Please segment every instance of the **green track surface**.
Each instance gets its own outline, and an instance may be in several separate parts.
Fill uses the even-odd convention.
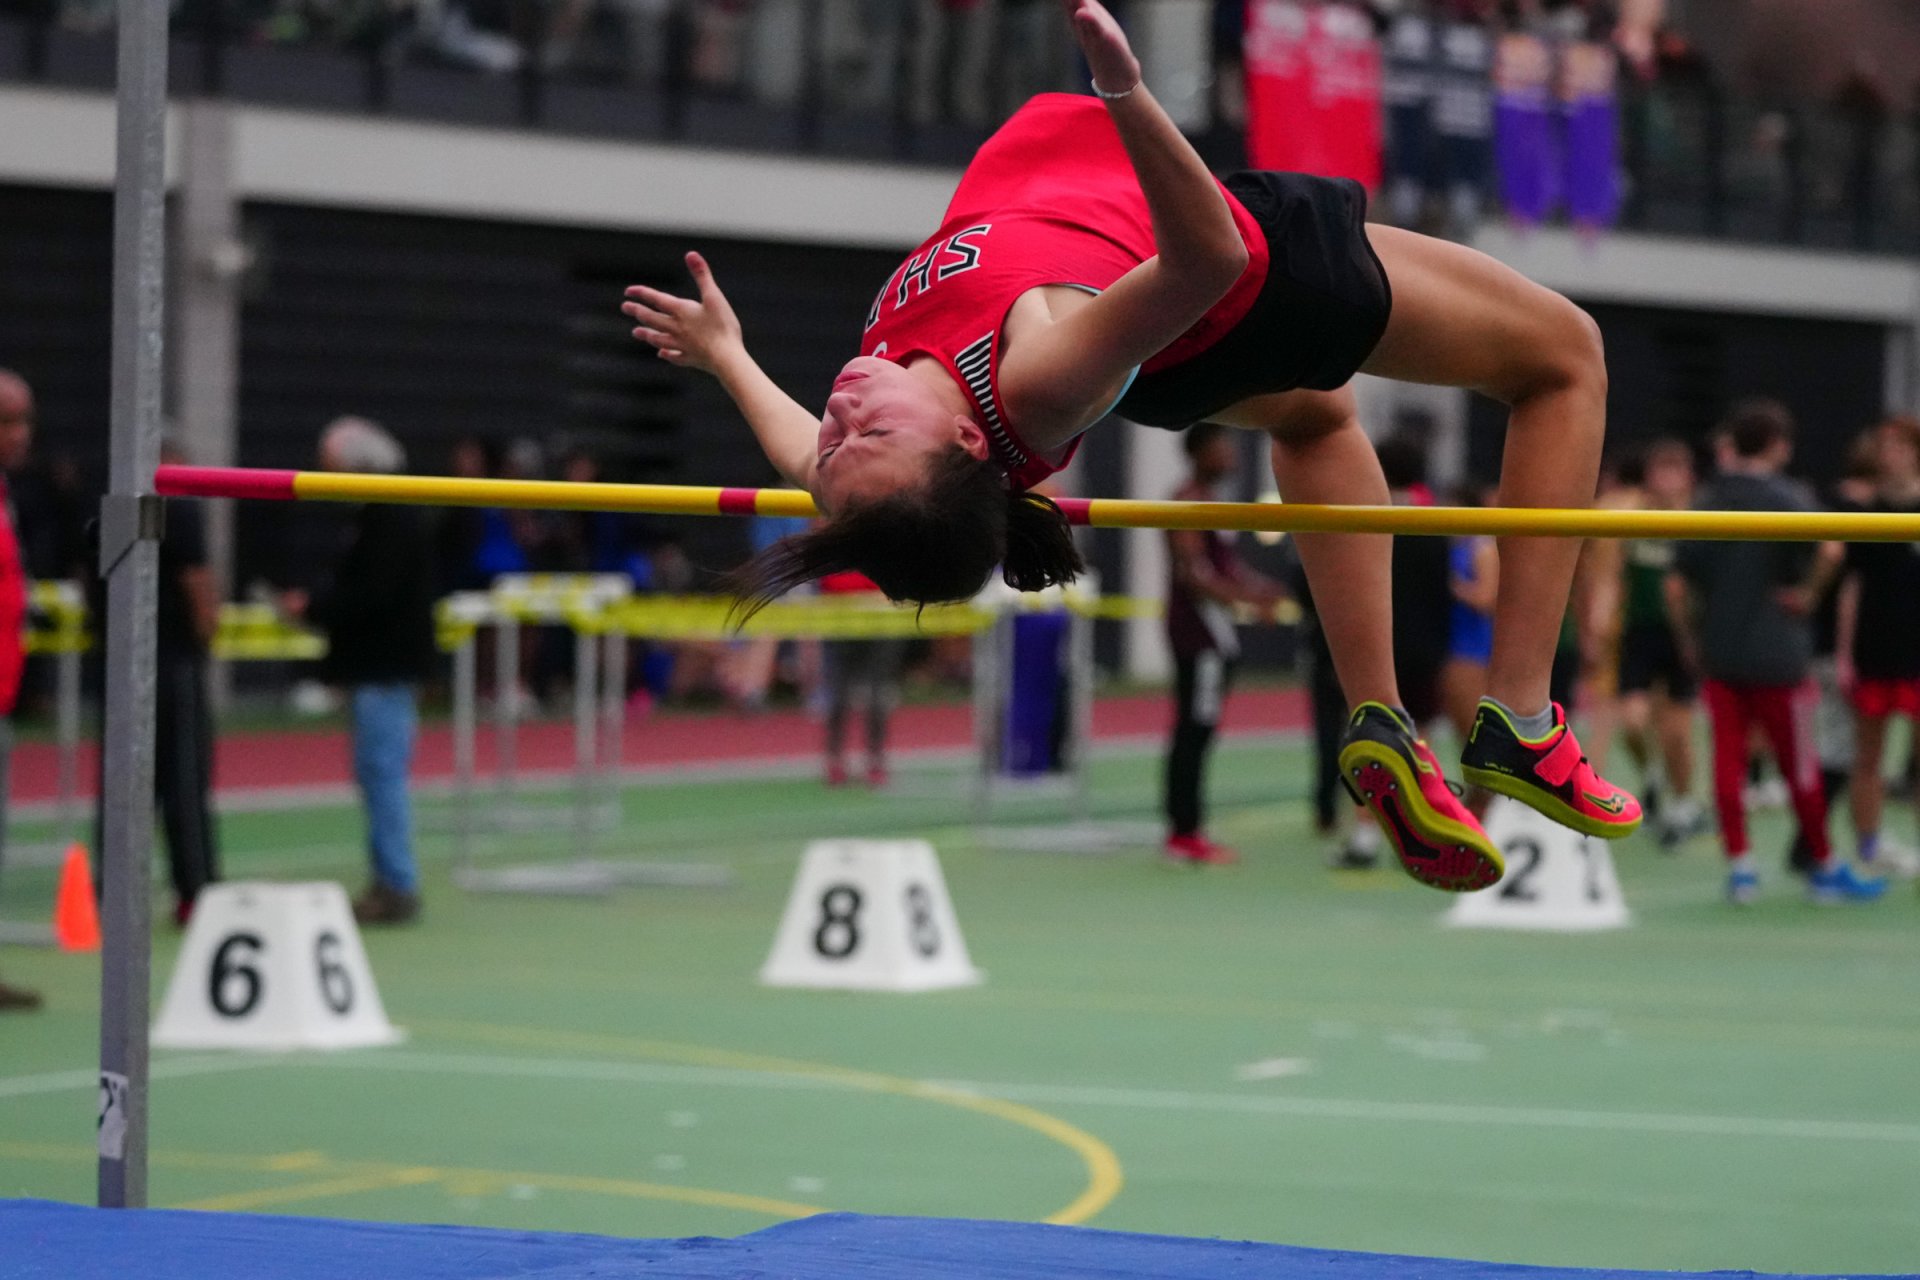
[[[1149,848],[1108,856],[1014,853],[978,842],[955,768],[908,768],[894,794],[827,793],[810,780],[732,780],[632,786],[604,854],[725,864],[738,878],[731,890],[631,889],[597,900],[471,896],[451,887],[448,838],[426,838],[428,915],[420,927],[366,938],[387,1009],[412,1035],[401,1048],[306,1056],[155,1055],[153,1203],[641,1236],[744,1233],[808,1208],[1038,1220],[1094,1207],[1109,1151],[1125,1185],[1087,1221],[1103,1227],[1379,1251],[1605,1267],[1901,1272],[1920,1266],[1920,900],[1908,885],[1873,908],[1815,909],[1777,872],[1756,908],[1727,908],[1711,837],[1670,858],[1639,837],[1615,851],[1635,927],[1599,936],[1538,936],[1441,929],[1446,899],[1395,872],[1332,874],[1299,795],[1307,764],[1297,745],[1229,744],[1216,767],[1217,831],[1250,855],[1243,867],[1198,873],[1159,866]],[[884,996],[767,990],[754,982],[806,840],[829,835],[923,835],[935,840],[984,987],[955,993]],[[0,1195],[90,1200],[98,984],[94,959],[7,947],[0,971],[47,994],[47,1012],[0,1021]],[[230,876],[361,880],[354,812],[326,809],[228,815],[222,823]],[[1098,762],[1093,796],[1098,817],[1151,821],[1158,765],[1138,754]],[[565,856],[564,817],[547,833],[492,841],[490,861]],[[5,883],[10,916],[49,899],[53,873],[17,870]],[[1773,813],[1757,817],[1757,846],[1773,864],[1788,826]],[[156,1004],[178,941],[157,930]],[[1008,823],[1046,821],[1048,806],[1026,801],[1000,811]],[[923,1082],[971,1082],[972,1095]]]

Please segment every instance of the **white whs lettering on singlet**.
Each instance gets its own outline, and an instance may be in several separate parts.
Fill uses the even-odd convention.
[[[893,308],[897,310],[942,281],[975,269],[981,265],[984,239],[992,228],[992,224],[981,224],[964,229],[912,256],[894,273],[876,296],[870,309],[865,328],[870,331],[879,321],[889,297],[893,298]]]

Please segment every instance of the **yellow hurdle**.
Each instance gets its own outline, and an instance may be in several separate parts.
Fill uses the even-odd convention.
[[[1282,533],[1323,532],[1424,535],[1469,535],[1769,541],[1920,541],[1920,513],[1652,511],[1354,506],[1087,499],[1057,499],[1069,522],[1090,527],[1238,531]],[[171,496],[599,511],[672,515],[813,517],[820,513],[808,494],[791,490],[520,481],[164,466],[155,473],[156,491]]]

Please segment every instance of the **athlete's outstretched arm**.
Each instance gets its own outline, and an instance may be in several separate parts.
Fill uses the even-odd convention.
[[[1002,375],[1008,398],[1025,417],[1073,416],[1099,410],[1128,371],[1170,345],[1227,293],[1243,272],[1249,257],[1225,197],[1202,160],[1142,82],[1140,66],[1121,28],[1098,0],[1062,0],[1145,194],[1153,225],[1156,256],[1134,269],[1086,306],[1077,309],[1028,342],[1010,347]]]
[[[716,377],[750,424],[766,456],[783,477],[796,486],[811,489],[816,458],[820,419],[781,390],[748,353],[739,322],[702,255],[688,252],[685,262],[698,290],[698,299],[685,299],[643,286],[630,287],[622,310],[637,323],[633,336],[653,346],[668,363],[699,369]]]

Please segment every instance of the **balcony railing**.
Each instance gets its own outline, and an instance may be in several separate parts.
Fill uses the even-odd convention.
[[[307,7],[336,15],[318,23],[259,17],[280,8],[257,0],[177,0],[172,76],[176,93],[272,104],[715,146],[949,165],[960,164],[999,121],[1032,92],[1084,87],[1084,78],[1055,6],[1042,0],[985,0],[965,9],[932,0],[489,0],[497,29],[474,26],[466,0],[346,0]],[[1920,109],[1886,107],[1864,92],[1833,101],[1765,104],[1743,99],[1704,74],[1627,85],[1621,115],[1625,229],[1865,251],[1920,252]],[[109,89],[114,63],[110,0],[0,0],[0,80]],[[1245,164],[1244,138],[1211,107],[1213,73],[1232,51],[1208,50],[1203,33],[1156,64],[1156,83],[1188,86],[1183,119],[1211,162],[1224,169]],[[1204,32],[1205,23],[1143,23],[1154,7],[1207,8],[1212,0],[1133,0],[1123,9],[1138,26]]]

